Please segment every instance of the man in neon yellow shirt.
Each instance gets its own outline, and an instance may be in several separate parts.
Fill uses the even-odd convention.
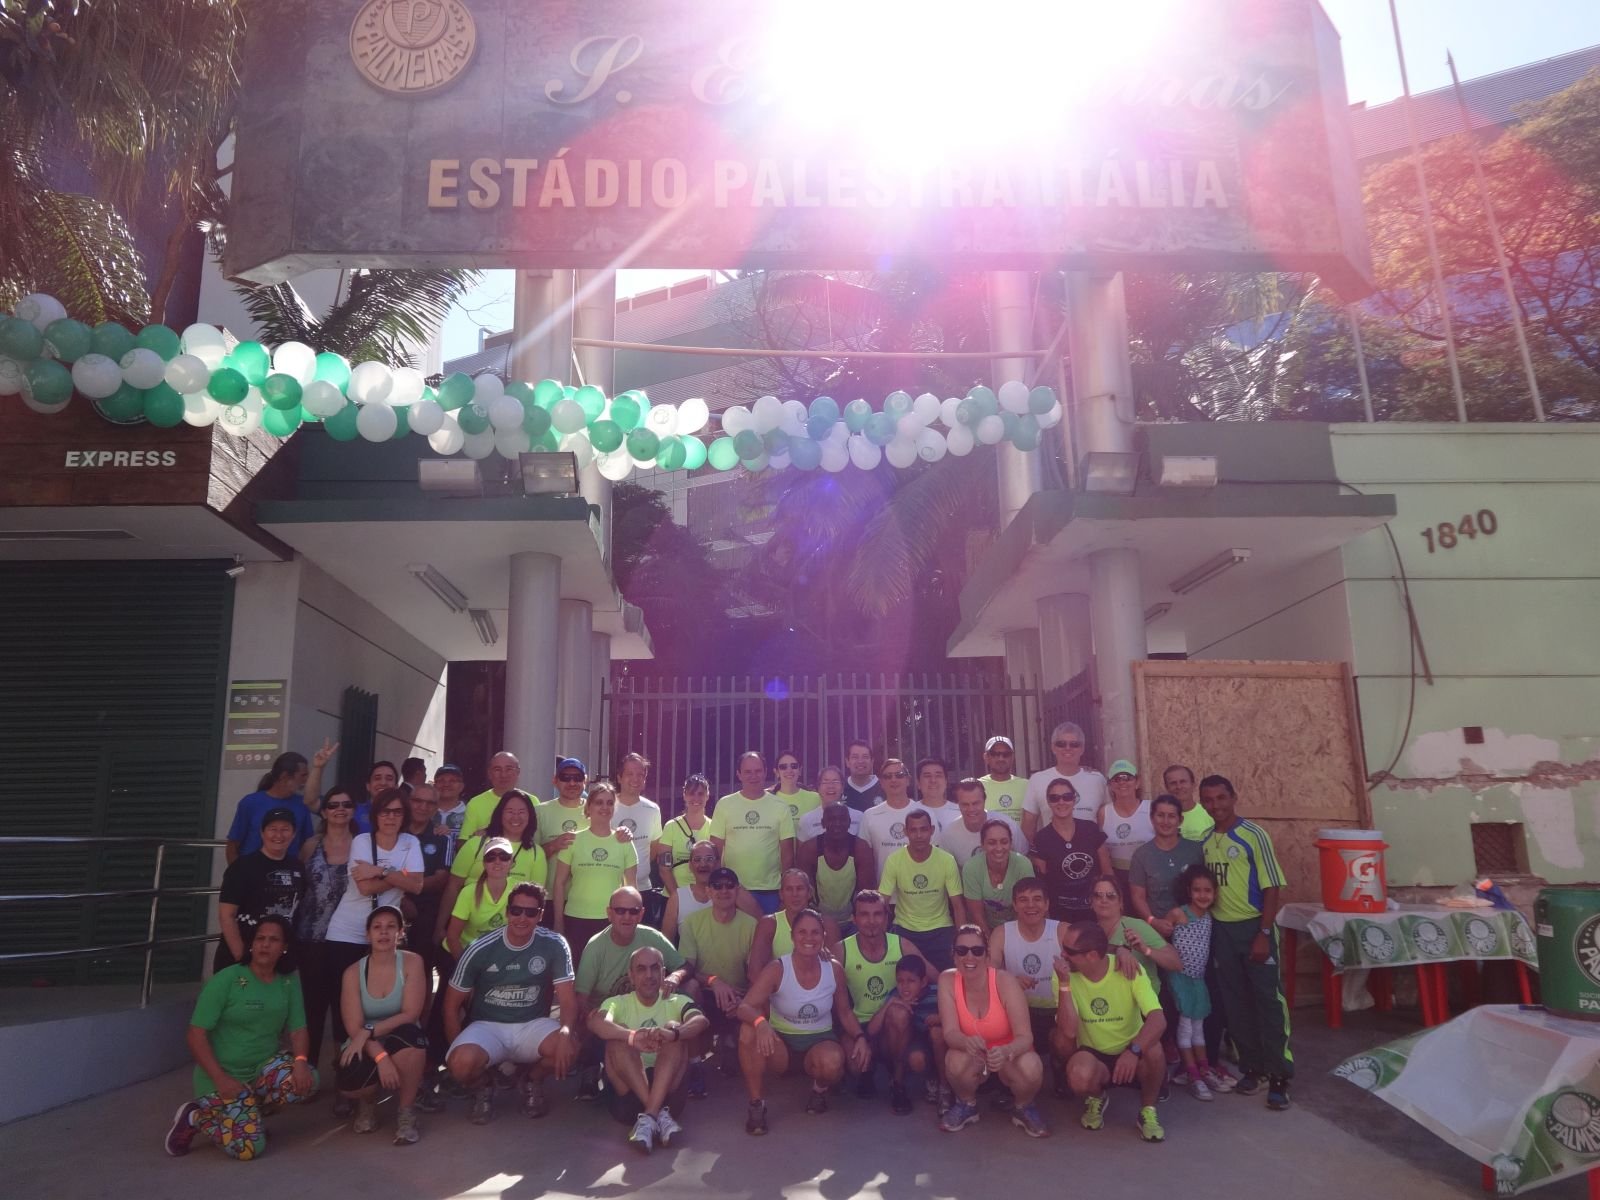
[[[952,901],[958,902],[962,892],[961,873],[952,854],[933,846],[933,818],[924,810],[916,807],[905,817],[906,846],[892,852],[883,867],[879,889],[895,907],[894,931],[913,944],[938,972],[953,967],[954,922],[952,918]]]
[[[1142,1139],[1158,1143],[1165,1138],[1155,1110],[1166,1070],[1160,1043],[1167,1024],[1155,992],[1143,971],[1129,979],[1112,965],[1106,933],[1093,921],[1073,923],[1062,936],[1062,955],[1054,961],[1060,992],[1057,1025],[1065,1042],[1076,1047],[1067,1060],[1067,1081],[1073,1093],[1084,1098],[1083,1128],[1093,1131],[1103,1127],[1110,1085],[1139,1088],[1141,1099],[1138,1127]]]
[[[471,798],[467,803],[466,815],[462,823],[461,841],[484,831],[495,808],[504,793],[517,787],[520,776],[520,762],[514,754],[503,750],[491,757],[488,767],[489,788]],[[538,799],[535,795],[532,799],[537,806]]]
[[[585,763],[569,756],[558,761],[553,779],[554,799],[540,804],[536,811],[539,841],[548,860],[553,862],[558,854],[572,843],[578,831],[589,825],[584,812],[583,796],[587,776]]]
[[[1012,739],[1003,735],[997,735],[988,739],[984,748],[984,760],[989,773],[981,777],[986,796],[987,809],[991,814],[1005,817],[1020,822],[1024,808],[1027,780],[1014,774],[1016,755]]]
[[[733,870],[767,915],[774,913],[780,905],[778,889],[782,872],[794,866],[795,824],[787,803],[765,791],[766,769],[762,756],[757,751],[746,751],[738,760],[737,773],[741,789],[719,799],[707,828],[709,837],[721,852],[723,864]]]
[[[1204,842],[1214,828],[1214,821],[1197,798],[1195,774],[1189,767],[1175,763],[1163,772],[1163,785],[1167,792],[1179,801],[1182,811],[1181,836],[1190,841]]]

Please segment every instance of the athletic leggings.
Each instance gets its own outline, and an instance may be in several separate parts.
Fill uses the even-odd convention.
[[[287,1105],[306,1101],[315,1092],[316,1074],[313,1070],[313,1090],[303,1095],[290,1090],[293,1062],[291,1055],[282,1053],[264,1063],[239,1095],[228,1098],[215,1091],[198,1098],[194,1122],[196,1129],[230,1157],[240,1161],[250,1161],[264,1153],[266,1142],[264,1116]]]
[[[1180,1015],[1177,1022],[1176,1043],[1180,1049],[1205,1049],[1204,1018],[1196,1018]]]

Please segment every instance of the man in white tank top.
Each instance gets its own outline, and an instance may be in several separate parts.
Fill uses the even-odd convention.
[[[1060,1069],[1072,1049],[1056,1027],[1058,995],[1054,963],[1061,950],[1062,923],[1048,919],[1049,899],[1043,883],[1033,876],[1019,880],[1013,887],[1013,903],[1018,919],[1004,924],[990,935],[990,964],[1013,975],[1021,985],[1027,1001],[1036,1050],[1047,1059],[1047,1068],[1053,1067],[1058,1095],[1063,1090]]]

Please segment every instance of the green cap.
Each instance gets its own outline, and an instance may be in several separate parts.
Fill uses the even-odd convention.
[[[1112,764],[1107,773],[1107,779],[1113,779],[1121,774],[1137,777],[1138,772],[1135,766],[1127,760],[1119,759]]]

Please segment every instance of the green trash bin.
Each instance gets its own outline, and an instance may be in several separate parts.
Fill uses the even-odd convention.
[[[1541,993],[1546,1009],[1560,1015],[1590,1020],[1600,1020],[1600,885],[1588,883],[1544,888],[1537,897],[1534,908]]]

